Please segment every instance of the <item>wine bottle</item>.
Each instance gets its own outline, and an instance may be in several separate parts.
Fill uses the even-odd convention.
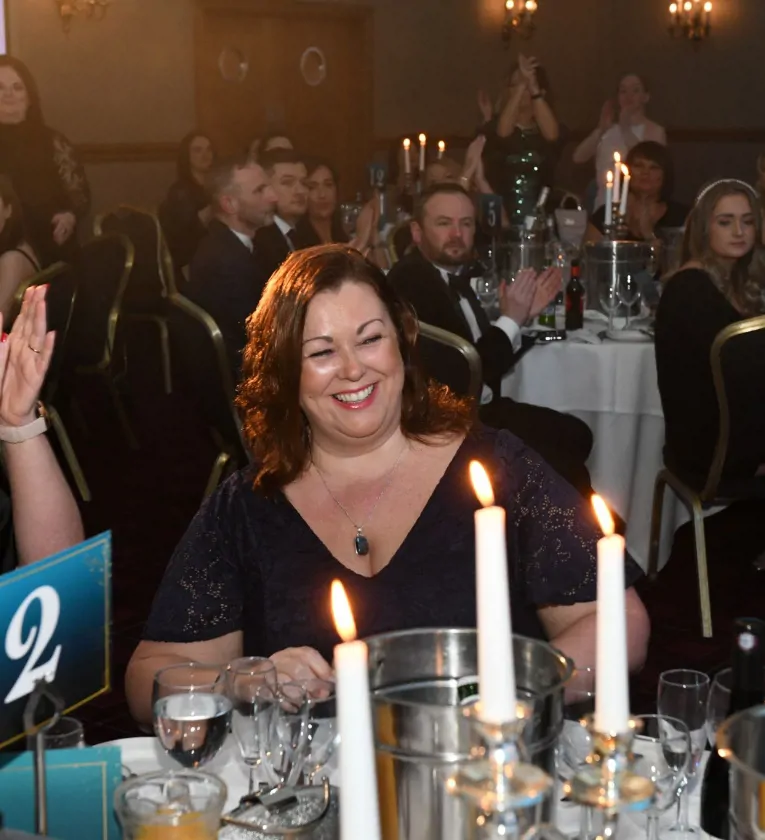
[[[566,330],[571,331],[578,330],[583,328],[583,320],[585,300],[585,290],[580,278],[580,265],[578,260],[572,260],[571,267],[571,276],[566,291]]]
[[[765,702],[765,621],[753,618],[740,618],[734,624],[734,639],[732,659],[732,686],[728,716]],[[721,840],[729,840],[729,763],[721,757],[714,746],[705,769],[701,792],[701,827],[706,833]]]

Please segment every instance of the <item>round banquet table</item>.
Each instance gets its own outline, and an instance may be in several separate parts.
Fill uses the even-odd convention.
[[[594,488],[627,523],[626,538],[629,551],[643,569],[647,570],[654,480],[663,465],[664,421],[658,388],[653,342],[649,340],[632,342],[607,340],[590,343],[567,340],[538,344],[531,348],[502,382],[502,394],[515,400],[573,414],[587,423],[594,435],[594,446],[588,463]],[[689,518],[684,508],[669,489],[665,495],[660,557],[660,566],[668,558],[674,530]],[[591,326],[590,337],[604,325]]]

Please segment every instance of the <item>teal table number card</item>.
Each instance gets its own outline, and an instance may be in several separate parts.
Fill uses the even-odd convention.
[[[110,688],[111,561],[111,534],[105,533],[47,559],[0,576],[0,749],[16,742],[16,749],[25,749],[23,719],[24,709],[38,680],[45,678],[63,701],[66,714]]]
[[[46,769],[48,812],[48,835],[56,840],[119,840],[121,834],[114,811],[114,793],[121,780],[121,749],[113,746],[47,751],[46,756]],[[34,834],[35,824],[33,752],[17,753],[0,753],[0,808],[7,828]]]

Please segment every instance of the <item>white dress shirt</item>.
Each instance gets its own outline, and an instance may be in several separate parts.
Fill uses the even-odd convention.
[[[291,253],[295,250],[293,242],[290,236],[294,229],[291,225],[278,215],[274,215],[274,222],[284,237]]]
[[[232,228],[229,228],[232,232],[248,249],[252,254],[253,250],[253,242],[251,237]]]
[[[518,352],[521,346],[522,340],[520,327],[513,319],[505,315],[501,315],[492,324],[502,330],[507,336],[511,343],[514,352]],[[481,337],[481,332],[474,312],[465,296],[460,296],[460,307],[470,329],[474,343]],[[481,396],[481,405],[487,404],[493,400],[493,391],[484,383]],[[444,267],[434,264],[434,267],[438,270],[448,287],[450,272]]]

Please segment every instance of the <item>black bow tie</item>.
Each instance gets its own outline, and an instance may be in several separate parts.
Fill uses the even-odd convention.
[[[448,277],[449,286],[453,290],[460,296],[468,299],[472,296],[473,292],[469,276],[462,274],[449,274]]]

